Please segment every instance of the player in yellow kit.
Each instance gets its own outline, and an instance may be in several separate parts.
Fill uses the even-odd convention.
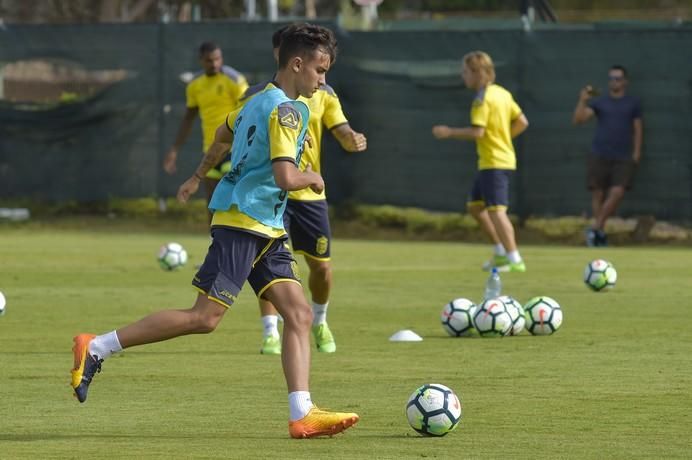
[[[332,285],[332,275],[330,257],[331,234],[325,191],[317,193],[307,188],[288,193],[287,207],[284,217],[285,227],[291,237],[292,249],[295,253],[303,254],[310,270],[308,285],[311,293],[314,318],[312,330],[318,352],[333,353],[336,349],[335,340],[326,320],[330,293]],[[311,98],[298,98],[309,106],[310,114],[308,129],[311,144],[306,147],[301,160],[300,169],[304,170],[309,164],[315,172],[321,172],[321,144],[323,127],[329,131],[347,152],[361,152],[367,148],[367,141],[364,135],[353,130],[344,114],[338,97],[330,86],[323,84]],[[259,299],[260,309],[264,332],[262,345],[260,350],[261,354],[281,354],[281,341],[278,328],[278,313],[270,301]],[[250,87],[239,103],[243,105],[270,83],[266,82]],[[274,56],[277,61],[283,31],[289,26],[285,26],[274,33],[272,37]]]
[[[471,127],[455,128],[444,125],[434,126],[432,130],[434,136],[439,139],[451,139],[472,140],[476,142],[478,157],[478,171],[467,204],[468,211],[476,220],[494,244],[494,257],[482,267],[487,270],[497,266],[499,271],[526,272],[526,266],[518,251],[513,226],[507,215],[507,210],[509,203],[509,184],[511,175],[516,168],[516,158],[512,140],[528,128],[528,122],[521,109],[507,90],[495,83],[495,74],[493,62],[489,55],[481,51],[475,51],[463,56],[462,77],[466,86],[476,92],[471,111]]]
[[[203,71],[196,74],[186,87],[186,103],[187,109],[180,126],[174,143],[165,155],[163,166],[165,171],[169,174],[174,174],[177,169],[177,158],[178,152],[187,139],[197,116],[200,117],[203,136],[202,152],[206,153],[212,143],[217,127],[224,123],[227,115],[238,106],[239,99],[249,87],[244,76],[231,67],[224,65],[222,52],[218,45],[210,42],[203,42],[199,49],[199,59]],[[208,201],[220,179],[230,168],[230,154],[207,173],[204,182]]]

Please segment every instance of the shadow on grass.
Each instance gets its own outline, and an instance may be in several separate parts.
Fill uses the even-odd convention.
[[[170,439],[174,440],[181,439],[191,439],[195,440],[204,439],[214,440],[219,438],[217,434],[207,436],[191,435],[176,433],[168,435],[153,435],[149,433],[143,434],[118,434],[96,433],[75,433],[71,434],[43,433],[36,433],[34,434],[0,434],[0,441],[15,442],[29,442],[59,440],[86,439],[145,439],[155,438],[158,439]]]
[[[173,440],[188,439],[197,441],[206,439],[212,441],[218,440],[220,433],[215,433],[204,436],[179,433],[153,435],[149,433],[143,434],[118,434],[96,433],[74,433],[70,434],[58,433],[35,433],[31,434],[0,434],[0,442],[26,442],[94,439],[98,440],[109,439],[113,440],[122,439],[169,439]],[[435,437],[427,437],[414,434],[362,434],[354,432],[350,432],[346,435],[325,436],[311,439],[311,442],[334,440],[344,436],[377,439],[409,439],[413,440],[422,439],[430,439]],[[297,441],[282,433],[274,436],[267,433],[234,435],[226,433],[224,437],[239,439],[276,440]]]
[[[502,337],[482,337],[476,334],[471,336],[466,336],[454,337],[446,335],[423,336],[423,340],[484,340],[485,341],[494,339],[515,340],[515,339],[530,338],[534,337],[533,335],[524,333],[520,333],[522,334],[517,335]]]

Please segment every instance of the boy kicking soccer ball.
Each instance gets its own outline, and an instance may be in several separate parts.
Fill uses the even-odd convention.
[[[215,329],[247,280],[257,295],[272,302],[284,319],[282,363],[288,390],[290,437],[305,438],[336,434],[354,425],[359,419],[358,414],[324,411],[313,405],[309,389],[311,310],[298,279],[295,261],[286,247],[286,235],[283,222],[287,191],[309,187],[319,194],[324,188],[322,177],[309,168],[304,171],[298,170],[305,140],[309,115],[308,105],[296,100],[300,95],[310,98],[324,82],[325,75],[335,58],[336,42],[331,31],[319,26],[300,24],[288,29],[282,39],[275,82],[242,108],[229,114],[226,123],[217,129],[215,140],[194,174],[178,190],[178,199],[183,202],[196,192],[203,177],[231,148],[232,169],[216,188],[209,206],[214,212],[212,223],[212,242],[204,262],[191,283],[200,291],[191,309],[160,311],[124,327],[103,335],[81,334],[75,338],[72,386],[78,401],[84,402],[95,374],[101,370],[102,363],[113,353],[129,347],[162,341],[189,334],[210,333]]]

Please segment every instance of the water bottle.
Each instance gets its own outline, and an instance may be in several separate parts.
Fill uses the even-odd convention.
[[[486,282],[484,294],[484,300],[493,299],[499,297],[501,294],[501,281],[499,273],[496,267],[493,267],[489,277]]]

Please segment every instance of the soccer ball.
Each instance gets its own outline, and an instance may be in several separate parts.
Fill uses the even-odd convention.
[[[180,244],[173,242],[162,245],[158,253],[158,262],[162,269],[169,271],[175,270],[183,266],[187,262],[188,256],[186,251]]]
[[[2,292],[0,292],[0,316],[4,315],[6,311],[6,300]]]
[[[441,323],[446,332],[451,336],[455,337],[471,335],[473,331],[473,324],[472,317],[474,310],[478,307],[471,301],[464,298],[458,298],[446,304],[441,313]]]
[[[554,299],[544,296],[535,297],[528,301],[524,307],[526,318],[526,327],[529,332],[534,335],[549,335],[554,333],[560,328],[563,318],[563,314],[560,305]]]
[[[600,259],[596,259],[591,262],[585,267],[584,274],[584,283],[594,291],[608,290],[613,288],[617,279],[617,272],[610,262]]]
[[[441,384],[425,384],[414,391],[406,405],[406,416],[411,427],[420,434],[428,436],[443,436],[455,429],[462,418],[462,408],[459,398],[451,389]]]
[[[507,307],[503,301],[499,299],[487,299],[481,304],[477,308],[473,316],[473,320],[474,326],[481,336],[485,337],[504,336],[509,335],[513,324],[512,318]]]
[[[509,335],[517,335],[523,331],[525,327],[526,323],[525,314],[524,310],[521,304],[515,299],[509,296],[502,296],[498,298],[506,305],[506,306],[512,320],[512,327],[510,331]]]

